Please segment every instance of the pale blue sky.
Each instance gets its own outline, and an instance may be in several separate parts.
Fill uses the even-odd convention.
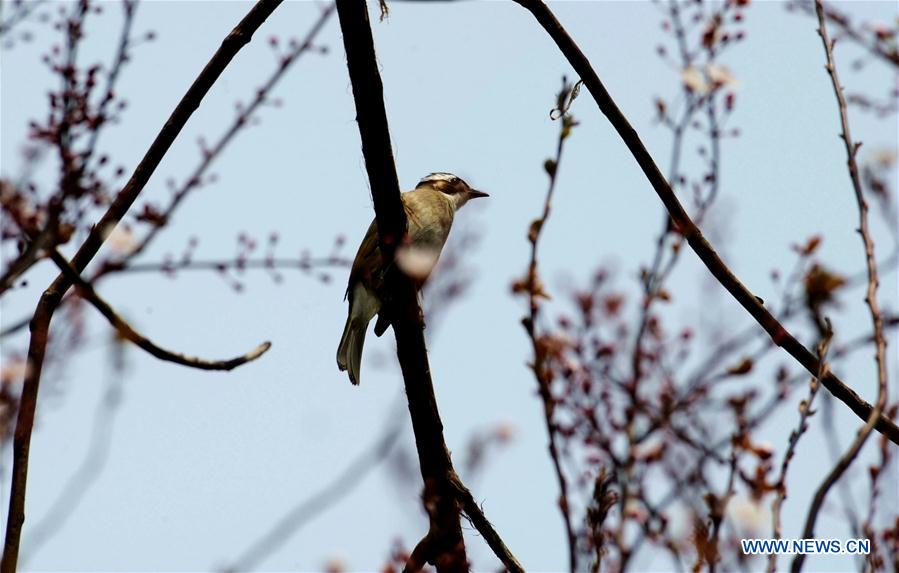
[[[345,273],[328,286],[287,271],[280,286],[261,273],[248,275],[246,292],[237,296],[213,273],[182,274],[176,281],[145,273],[102,282],[100,293],[154,341],[185,352],[215,359],[243,352],[263,340],[274,342],[265,358],[228,374],[205,373],[162,363],[132,348],[107,466],[64,528],[26,561],[28,570],[211,570],[235,558],[293,504],[324,485],[377,436],[401,387],[390,336],[367,339],[363,385],[353,388],[333,362],[343,324]],[[429,353],[449,446],[459,459],[472,432],[503,421],[516,427],[515,440],[471,486],[498,530],[529,571],[559,570],[566,564],[563,532],[555,504],[557,489],[545,451],[545,430],[528,361],[530,348],[519,321],[524,307],[509,294],[509,283],[524,271],[528,255],[526,226],[539,211],[546,185],[542,162],[553,152],[558,126],[547,117],[567,64],[529,14],[512,2],[394,3],[388,21],[373,24],[400,180],[405,189],[431,171],[453,171],[492,196],[462,210],[457,221],[482,235],[469,260],[476,277],[468,295],[443,317]],[[726,259],[757,295],[774,300],[768,271],[793,263],[790,245],[818,232],[826,236],[820,256],[835,269],[850,273],[862,267],[854,201],[846,176],[835,107],[813,19],[786,11],[780,2],[758,2],[747,11],[747,42],[729,51],[725,60],[739,82],[737,111],[731,121],[743,136],[725,141],[721,195],[710,221]],[[285,106],[262,109],[261,124],[245,131],[214,167],[219,182],[192,195],[144,260],[180,252],[192,234],[200,238],[197,258],[231,257],[241,230],[262,238],[275,229],[281,234],[280,254],[327,254],[336,235],[345,234],[352,253],[373,216],[336,16],[319,37],[330,53],[304,56],[275,91]],[[659,201],[586,92],[571,109],[581,124],[568,142],[552,216],[541,243],[543,274],[561,304],[567,279],[582,281],[601,263],[614,262],[626,287],[650,256],[662,213]],[[119,87],[130,103],[123,123],[100,142],[131,170],[197,72],[250,5],[243,2],[149,2],[138,7],[137,30],[155,30],[158,40],[136,48]],[[670,153],[670,133],[653,122],[655,97],[676,94],[679,74],[654,56],[661,15],[650,2],[565,2],[552,5],[664,170]],[[259,566],[266,570],[314,570],[336,557],[354,571],[379,568],[396,534],[410,547],[427,529],[416,487],[396,488],[393,474],[379,470],[332,510],[310,523]],[[107,377],[106,325],[89,310],[94,343],[43,385],[32,452],[25,533],[47,510],[86,452],[95,407]],[[280,7],[217,82],[148,185],[142,200],[165,201],[167,177],[181,180],[198,161],[197,136],[213,140],[231,119],[235,100],[246,101],[275,65],[267,38],[304,35],[319,11],[314,3],[293,1]],[[2,52],[2,171],[14,174],[28,118],[40,114],[50,79],[38,64],[37,44]],[[703,311],[741,328],[750,322],[689,252],[672,279],[674,320]],[[794,483],[785,514],[785,535],[797,535],[811,492],[823,474],[820,431],[814,428],[794,462]],[[89,19],[84,61],[109,55],[120,12],[111,1],[102,17]],[[53,270],[44,264],[31,277],[32,288],[7,294],[1,306],[4,323],[28,313]],[[897,134],[863,114],[853,114],[853,126],[867,153],[896,147]],[[848,47],[837,51],[848,87],[886,93],[882,67],[851,74]],[[845,299],[846,319],[836,324],[847,340],[869,327],[860,291]],[[870,401],[874,397],[874,370],[865,354],[840,374]],[[781,452],[796,409],[791,405],[761,434]],[[880,20],[895,18],[895,2],[841,5]],[[469,552],[479,570],[498,566],[481,539],[469,534]],[[842,570],[853,564],[840,558],[810,560],[810,570]],[[821,537],[844,537],[838,520],[824,514],[818,528]],[[895,274],[883,280],[884,307],[896,308]],[[838,405],[837,422],[849,435],[857,420]],[[668,567],[662,559],[638,564],[640,571]],[[880,253],[890,246],[877,220]],[[9,471],[4,463],[3,510]]]

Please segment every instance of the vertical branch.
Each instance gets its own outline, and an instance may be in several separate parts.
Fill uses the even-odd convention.
[[[390,265],[386,277],[387,290],[391,298],[385,302],[395,333],[398,356],[403,376],[424,485],[424,503],[430,517],[430,530],[411,553],[406,570],[418,570],[427,562],[436,566],[439,572],[467,571],[468,565],[460,524],[460,511],[449,477],[455,473],[445,441],[428,362],[420,311],[413,283],[394,265]],[[400,194],[383,97],[383,87],[378,69],[365,0],[337,0],[337,6],[357,114],[363,153],[371,188],[383,262],[390,264],[398,244],[404,237],[407,221]]]
[[[873,333],[878,387],[877,400],[865,424],[861,427],[852,443],[816,491],[805,522],[803,537],[813,538],[816,520],[829,489],[835,484],[854,461],[873,430],[882,412],[887,400],[886,340],[884,334],[882,315],[877,298],[877,292],[879,281],[873,241],[870,235],[868,220],[868,206],[863,194],[856,157],[860,144],[852,139],[849,123],[847,106],[833,56],[834,43],[829,37],[826,27],[826,16],[822,0],[816,0],[815,7],[819,25],[818,33],[822,41],[826,57],[826,67],[838,105],[841,127],[841,136],[847,153],[847,166],[859,212],[859,232],[864,248],[868,280],[868,285],[865,300],[869,309],[874,331]],[[801,571],[805,556],[800,554],[792,561],[791,570],[795,573]]]
[[[128,182],[90,233],[74,257],[71,265],[80,273],[92,260],[109,234],[133,204],[177,136],[209,90],[239,50],[250,41],[253,34],[281,2],[281,0],[259,0],[249,12],[230,33],[185,94],[136,168]],[[13,462],[6,533],[0,569],[0,573],[14,573],[17,568],[22,527],[25,519],[25,502],[30,446],[42,368],[45,355],[51,319],[63,296],[73,283],[64,274],[60,274],[41,296],[30,324],[31,331],[26,372],[15,430],[13,448]]]
[[[833,333],[830,329],[830,322],[824,318],[827,329],[817,346],[818,355],[822,365],[819,375],[810,379],[808,397],[800,403],[800,409],[799,421],[796,428],[790,434],[787,448],[780,467],[780,473],[775,485],[776,490],[771,512],[772,526],[772,536],[776,539],[781,539],[781,511],[788,492],[786,487],[787,473],[799,442],[802,436],[808,428],[808,418],[814,414],[813,406],[814,400],[820,387],[820,382],[829,366],[826,360],[827,353]],[[768,573],[776,573],[778,553],[771,553],[768,557]]]
[[[707,544],[705,557],[709,573],[715,573],[721,557],[720,544],[720,536],[721,528],[726,512],[727,506],[735,494],[735,480],[738,470],[738,448],[736,442],[732,447],[726,488],[724,493],[720,498],[709,490],[708,501],[710,505],[710,515],[712,526]],[[739,432],[745,436],[746,427],[740,427]],[[702,557],[700,556],[700,565]]]
[[[557,173],[565,142],[576,122],[567,112],[568,108],[576,93],[576,87],[572,88],[563,77],[562,90],[559,94],[557,111],[561,114],[561,125],[554,159],[549,159],[543,164],[549,176],[549,184],[545,199],[541,216],[530,223],[528,239],[531,245],[531,251],[525,286],[528,297],[529,313],[522,321],[533,348],[534,360],[531,366],[538,385],[538,390],[543,406],[544,419],[548,434],[548,449],[560,490],[558,505],[563,518],[568,546],[569,572],[574,573],[577,567],[577,539],[572,521],[567,479],[563,470],[558,443],[559,427],[555,417],[556,400],[551,391],[552,371],[548,363],[548,340],[535,331],[540,309],[538,298],[547,296],[538,275],[538,243],[543,229],[550,215],[552,200],[556,185]]]
[[[412,281],[395,265],[391,265],[396,248],[405,237],[406,221],[392,151],[381,82],[365,0],[337,0],[337,7],[347,59],[365,161],[373,198],[382,259],[386,264],[386,297],[383,312],[387,312],[395,333],[398,357],[403,377],[424,486],[423,502],[430,519],[429,531],[413,550],[403,571],[417,571],[427,563],[435,565],[438,573],[468,571],[468,562],[461,529],[460,517],[463,508],[495,554],[510,572],[518,573],[524,570],[502,541],[455,472],[445,440],[431,377],[423,331],[422,314]]]

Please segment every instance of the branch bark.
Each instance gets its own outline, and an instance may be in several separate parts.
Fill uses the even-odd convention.
[[[183,354],[165,349],[157,345],[139,333],[115,312],[116,311],[96,293],[92,285],[84,280],[57,249],[52,249],[49,256],[60,269],[65,277],[79,290],[81,295],[101,313],[118,332],[121,337],[128,340],[158,359],[201,370],[223,370],[228,371],[259,358],[271,347],[271,343],[267,341],[262,343],[243,355],[224,360],[208,360]]]
[[[420,308],[412,281],[394,265],[389,265],[386,277],[386,290],[391,296],[385,303],[393,326],[424,485],[423,501],[430,518],[429,531],[414,549],[405,567],[406,571],[419,570],[426,562],[435,565],[438,572],[468,571],[468,563],[460,523],[462,506],[473,511],[472,521],[487,540],[495,537],[490,545],[511,571],[523,571],[509,551],[497,551],[496,535],[480,511],[475,511],[470,494],[466,497],[462,492],[466,492],[454,470],[444,436],[429,367]],[[407,221],[400,194],[383,97],[383,92],[365,0],[337,0],[337,6],[352,87],[365,162],[371,188],[383,261],[392,261],[396,248],[405,235]]]
[[[249,42],[253,34],[281,2],[281,0],[259,0],[242,20],[230,33],[185,94],[136,168],[130,179],[82,244],[70,265],[80,274],[97,253],[108,235],[133,204],[177,136],[206,94],[238,51]],[[28,366],[23,386],[14,436],[13,461],[6,532],[0,573],[14,573],[17,568],[22,527],[25,519],[25,502],[30,446],[42,368],[45,355],[51,319],[62,298],[73,284],[65,274],[60,274],[42,294],[30,324],[31,332],[28,354]]]
[[[447,478],[452,470],[452,462],[446,445],[431,378],[421,320],[421,313],[412,281],[392,265],[386,276],[387,292],[392,293],[391,300],[385,301],[392,320],[424,485],[424,504],[430,518],[430,530],[413,551],[406,569],[418,570],[427,562],[436,566],[439,572],[467,571],[468,565],[461,529],[459,508]],[[383,88],[377,64],[365,0],[338,0],[337,6],[355,103],[364,159],[371,187],[383,261],[392,261],[398,243],[404,237],[407,222],[401,199],[383,97]]]
[[[819,24],[818,33],[822,41],[826,57],[826,67],[837,102],[842,132],[840,136],[844,143],[847,157],[847,168],[858,207],[859,219],[859,231],[864,249],[868,279],[868,285],[865,300],[868,305],[873,326],[878,388],[877,401],[864,426],[859,429],[853,442],[829,473],[816,491],[806,519],[803,531],[803,538],[814,538],[815,524],[827,494],[854,462],[871,433],[886,404],[887,398],[887,371],[886,342],[882,316],[877,297],[879,281],[873,241],[870,234],[868,222],[868,205],[863,193],[856,157],[860,144],[853,141],[850,129],[847,106],[833,56],[833,42],[827,33],[825,8],[822,0],[815,0],[815,9]],[[800,573],[806,556],[798,553],[791,565],[791,573]]]
[[[812,375],[817,375],[820,365],[818,358],[795,338],[747,288],[723,261],[687,213],[636,132],[618,107],[581,50],[542,0],[514,0],[520,5],[530,11],[553,40],[583,81],[601,111],[607,118],[632,154],[669,213],[676,231],[682,235],[703,263],[718,281],[764,329],[775,343],[793,357]],[[828,391],[845,404],[861,419],[867,421],[874,411],[873,407],[829,370],[821,382]],[[899,446],[899,427],[880,411],[876,417],[874,428]]]

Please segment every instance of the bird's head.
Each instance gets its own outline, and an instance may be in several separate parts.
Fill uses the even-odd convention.
[[[437,172],[439,173],[431,173],[419,181],[416,188],[430,188],[438,191],[446,195],[452,199],[456,211],[463,206],[468,200],[475,198],[488,197],[487,193],[470,187],[466,182],[457,176],[450,173]]]

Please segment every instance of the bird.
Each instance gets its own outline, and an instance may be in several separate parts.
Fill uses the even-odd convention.
[[[394,261],[403,272],[412,279],[417,293],[423,287],[435,265],[449,234],[456,212],[471,199],[489,197],[487,193],[473,188],[458,176],[444,172],[436,172],[423,177],[413,190],[400,194],[407,220],[406,238],[397,249]],[[380,337],[390,324],[385,314],[379,314],[383,307],[385,267],[382,262],[376,222],[373,219],[359,247],[351,268],[345,298],[348,302],[348,314],[344,330],[337,351],[337,363],[340,371],[346,371],[352,384],[359,385],[362,350],[369,323],[375,315],[379,315],[375,328],[375,335]]]

